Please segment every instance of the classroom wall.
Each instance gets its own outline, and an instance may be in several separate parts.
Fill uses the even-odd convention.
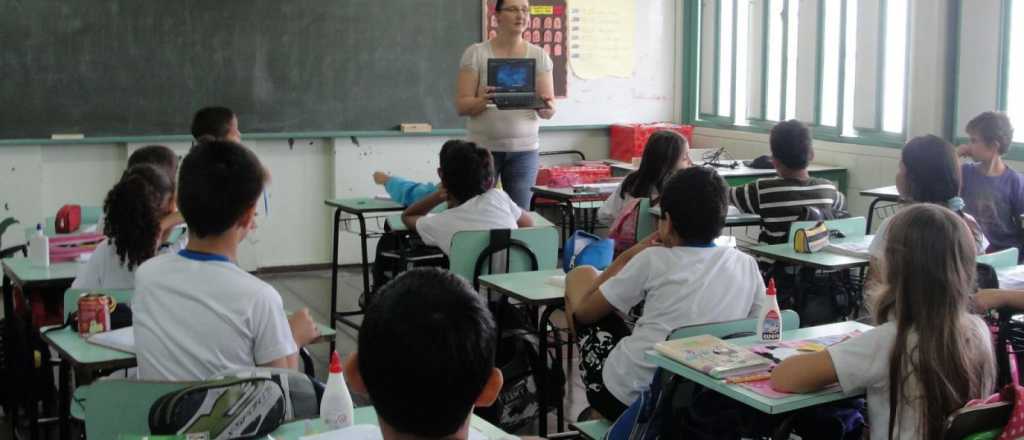
[[[376,169],[407,171],[415,178],[434,179],[438,151],[447,137],[423,137],[381,137],[357,139],[358,147],[350,138],[332,139],[299,139],[290,147],[285,140],[245,142],[271,171],[270,200],[270,216],[257,218],[258,230],[244,241],[239,256],[242,267],[248,270],[271,267],[330,263],[332,212],[322,202],[328,198],[384,194],[383,189],[372,184],[371,173]],[[100,206],[106,193],[120,175],[129,154],[143,144],[105,144],[101,145],[32,145],[0,147],[0,218],[14,216],[27,226],[53,215],[61,205],[72,202]],[[542,150],[579,149],[590,158],[607,158],[608,144],[606,130],[545,131],[541,135]],[[346,264],[359,262],[359,242],[353,234],[342,234],[340,261]],[[4,234],[0,242],[5,247],[24,241],[23,227],[14,226]],[[169,147],[184,155],[190,146],[186,143],[167,143]]]

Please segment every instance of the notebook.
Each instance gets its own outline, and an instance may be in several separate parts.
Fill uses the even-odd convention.
[[[98,333],[89,336],[86,340],[90,343],[125,352],[135,354],[135,345],[133,327],[130,326],[119,329],[106,332]]]
[[[536,95],[535,76],[536,60],[532,58],[490,58],[488,62],[488,85],[494,87],[493,96],[493,101],[499,109],[542,109],[548,107],[547,103]]]
[[[758,355],[748,349],[737,346],[710,335],[702,335],[691,337],[655,343],[655,350],[663,355],[717,379],[721,379],[738,375],[751,374],[769,369],[774,364],[768,359]]]
[[[855,258],[870,259],[870,246],[874,236],[872,235],[866,235],[861,238],[841,240],[843,241],[832,242],[825,247],[824,251],[831,253]]]

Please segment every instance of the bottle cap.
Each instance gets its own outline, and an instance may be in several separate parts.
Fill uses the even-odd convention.
[[[43,227],[41,223],[37,223],[36,228],[37,231],[42,231],[43,229]]]
[[[776,294],[776,289],[775,285],[774,278],[770,278],[772,279],[769,279],[769,283],[766,290],[766,295],[771,296],[775,296]]]
[[[336,351],[332,352],[330,364],[329,368],[329,372],[333,374],[336,373],[342,373],[341,363],[339,354]]]

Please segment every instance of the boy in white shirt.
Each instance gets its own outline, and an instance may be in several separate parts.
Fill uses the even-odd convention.
[[[704,167],[693,167],[677,172],[665,185],[661,200],[662,213],[657,232],[620,255],[600,276],[592,266],[576,267],[566,278],[566,310],[576,327],[580,342],[582,375],[591,407],[607,419],[614,420],[649,386],[653,378],[655,366],[644,360],[644,354],[676,328],[688,325],[756,317],[764,291],[764,285],[754,258],[731,247],[716,247],[713,240],[721,234],[727,210],[726,184],[715,170]],[[626,313],[643,300],[643,311],[631,334],[620,316],[614,312]]]
[[[179,207],[187,223],[190,237],[186,250],[149,259],[136,270],[136,294],[133,302],[135,335],[140,379],[181,381],[206,379],[225,370],[258,366],[297,368],[297,349],[317,338],[317,330],[306,309],[287,318],[279,293],[272,287],[235,265],[238,244],[255,225],[256,209],[268,175],[258,159],[247,147],[232,142],[214,141],[195,145],[182,162],[179,180]]]
[[[494,165],[490,152],[473,143],[459,140],[450,140],[442,147],[438,172],[441,182],[437,191],[407,208],[402,215],[402,220],[409,230],[417,232],[425,244],[437,246],[447,255],[450,250],[452,238],[456,232],[474,230],[507,229],[533,226],[532,218],[515,204],[504,191],[494,188]],[[429,213],[441,203],[447,203],[447,210],[434,214]]]

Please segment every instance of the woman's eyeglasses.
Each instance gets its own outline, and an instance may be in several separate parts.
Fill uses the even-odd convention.
[[[506,12],[514,14],[530,15],[530,9],[527,7],[505,7],[500,10]]]

